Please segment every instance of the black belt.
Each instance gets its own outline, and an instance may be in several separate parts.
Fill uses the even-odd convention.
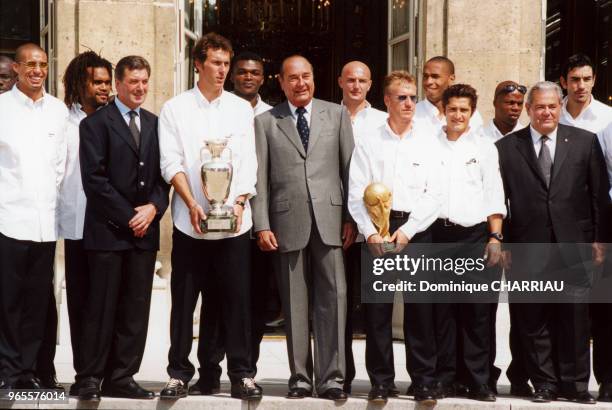
[[[463,227],[460,225],[452,222],[447,218],[439,218],[438,220],[437,218],[437,223],[440,224],[445,227],[457,227],[455,226]]]
[[[410,212],[401,211],[391,210],[390,213],[390,218],[395,219],[408,219]]]

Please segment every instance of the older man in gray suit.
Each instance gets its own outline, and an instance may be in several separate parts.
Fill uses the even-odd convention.
[[[286,321],[287,340],[291,375],[287,398],[303,398],[313,394],[313,362],[310,342],[309,311],[312,311],[312,323],[314,338],[314,376],[318,397],[338,401],[348,399],[342,388],[345,374],[344,335],[346,316],[346,288],[342,248],[347,248],[355,239],[356,229],[346,209],[346,192],[349,163],[354,144],[349,113],[339,105],[314,99],[314,82],[312,64],[302,56],[291,56],[283,61],[279,77],[280,84],[288,100],[255,118],[258,165],[257,195],[252,203],[254,214],[254,227],[260,248],[265,251],[276,251],[275,264]]]

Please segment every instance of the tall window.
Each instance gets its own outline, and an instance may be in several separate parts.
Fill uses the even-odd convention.
[[[202,0],[181,0],[178,2],[179,12],[179,27],[181,27],[181,32],[178,37],[179,45],[178,43],[179,57],[176,72],[176,91],[179,92],[193,87],[195,80],[194,63],[191,55],[191,51],[198,37],[202,36]]]
[[[418,24],[418,10],[420,1],[416,0],[388,0],[388,16],[389,20],[388,29],[388,70],[391,71],[400,69],[415,73],[417,52],[416,43],[416,35]]]
[[[56,73],[57,69],[56,64],[55,41],[55,0],[40,0],[40,45],[47,53],[49,65],[47,81],[46,82],[46,88],[49,93],[55,95],[57,88],[56,79]]]

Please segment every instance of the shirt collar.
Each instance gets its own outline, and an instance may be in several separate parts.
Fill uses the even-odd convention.
[[[388,137],[390,137],[394,140],[399,141],[403,141],[409,139],[413,134],[414,136],[415,123],[413,119],[410,130],[406,135],[402,138],[392,130],[389,124],[389,120],[387,119],[384,123],[384,128]]]
[[[539,133],[538,131],[534,129],[532,125],[530,123],[530,131],[532,140],[535,145],[540,139],[543,134]],[[556,142],[556,138],[558,129],[558,125],[554,131],[548,134],[546,134],[548,137],[552,142]]]
[[[131,109],[123,103],[121,101],[118,96],[115,96],[114,101],[122,116],[128,116],[128,113],[133,110]],[[138,116],[140,116],[140,106],[134,109]]]
[[[196,98],[198,105],[202,107],[213,107],[218,108],[226,92],[224,89],[222,92],[218,97],[211,101],[210,101],[204,96],[199,88],[196,84],[192,90]]]
[[[298,107],[294,106],[292,103],[287,100],[292,116],[296,117],[297,119],[297,115],[296,111]],[[311,114],[313,102],[311,98],[311,100],[304,108],[306,109],[306,113],[304,114]]]
[[[34,101],[19,89],[16,82],[12,87],[11,91],[16,99],[20,102],[25,105],[31,106],[33,107],[39,105],[43,105],[47,94],[43,87],[42,93],[43,93],[42,97],[38,100]]]
[[[82,106],[80,103],[76,102],[71,105],[69,112],[70,116],[70,117],[75,119],[78,123],[88,115],[82,110]]]
[[[517,131],[523,128],[523,125],[518,120],[514,128],[507,134],[502,134],[500,130],[498,129],[493,120],[492,118],[489,123],[489,126],[495,133],[501,137]]]
[[[469,126],[467,130],[462,134],[460,136],[457,140],[453,141],[448,140],[446,130],[446,126],[441,126],[438,134],[441,141],[448,143],[459,143],[472,142],[476,140],[478,133],[473,127]]]
[[[426,98],[422,101],[424,101],[424,107],[429,115],[435,118],[435,119],[439,121],[440,119],[439,117],[440,113],[439,109]]]

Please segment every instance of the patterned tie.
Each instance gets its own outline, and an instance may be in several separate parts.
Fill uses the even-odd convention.
[[[538,158],[538,162],[541,170],[544,176],[547,188],[550,184],[552,165],[552,160],[549,148],[546,142],[550,140],[549,136],[542,135],[540,139],[541,143],[541,147]]]
[[[308,148],[309,136],[309,127],[305,116],[306,110],[304,107],[299,107],[295,110],[298,115],[297,120],[297,130],[299,134],[302,143],[306,152]]]
[[[139,147],[140,141],[140,132],[137,126],[135,118],[139,114],[135,111],[133,110],[128,113],[130,115],[129,128],[134,139],[136,146]]]

